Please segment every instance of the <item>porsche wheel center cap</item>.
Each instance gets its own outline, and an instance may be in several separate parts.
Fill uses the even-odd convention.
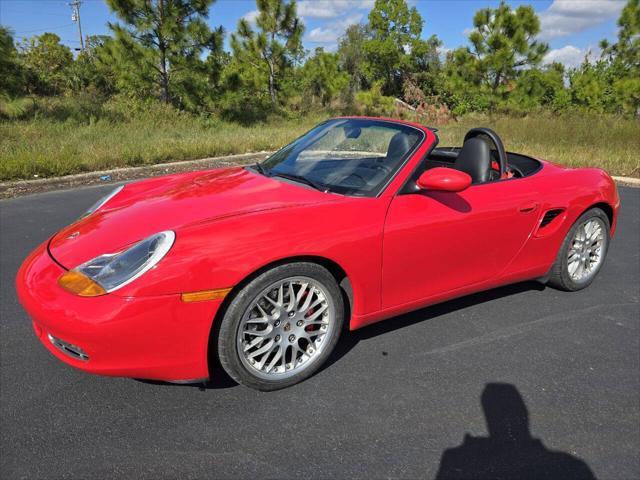
[[[287,332],[291,330],[291,326],[288,322],[284,325],[283,329],[286,333]]]

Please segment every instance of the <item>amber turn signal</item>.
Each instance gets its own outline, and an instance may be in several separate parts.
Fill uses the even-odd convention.
[[[226,289],[209,290],[193,292],[185,293],[181,293],[181,298],[183,302],[195,302],[199,301],[212,300],[223,299],[231,290],[231,288],[224,288]]]
[[[86,276],[79,272],[72,270],[65,273],[58,279],[58,283],[61,287],[70,292],[79,296],[86,297],[93,297],[103,295],[107,293],[103,287]]]

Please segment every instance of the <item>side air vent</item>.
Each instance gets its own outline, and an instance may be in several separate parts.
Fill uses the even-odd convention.
[[[557,216],[561,214],[563,210],[561,209],[553,209],[546,212],[543,217],[539,228],[543,228],[550,224]]]

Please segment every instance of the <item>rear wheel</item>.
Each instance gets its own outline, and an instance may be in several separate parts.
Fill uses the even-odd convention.
[[[276,390],[298,383],[313,374],[326,360],[337,343],[342,327],[344,312],[342,296],[334,277],[322,266],[311,263],[292,263],[276,267],[260,275],[246,285],[231,302],[221,323],[218,339],[218,351],[221,364],[230,376],[239,383],[260,390]]]
[[[548,283],[552,286],[567,291],[574,291],[582,289],[590,285],[601,268],[608,250],[610,234],[610,226],[608,216],[600,208],[593,208],[584,213],[575,223],[568,233],[561,247],[557,258],[552,268],[550,278]]]

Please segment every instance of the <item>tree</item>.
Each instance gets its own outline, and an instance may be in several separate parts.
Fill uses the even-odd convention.
[[[612,100],[612,88],[613,80],[610,76],[611,70],[609,65],[605,62],[601,61],[594,63],[585,60],[580,68],[576,69],[570,73],[569,77],[570,81],[570,90],[572,98],[572,103],[585,109],[601,112],[606,111]]]
[[[432,96],[439,96],[442,89],[442,63],[440,59],[440,50],[442,43],[435,34],[425,41],[421,40],[414,42],[410,58],[411,62],[411,70],[416,83],[425,95]]]
[[[110,37],[103,35],[87,36],[84,50],[78,54],[75,60],[69,67],[66,72],[66,77],[68,88],[73,91],[77,92],[91,87],[104,94],[112,94],[115,90],[112,77],[112,70],[111,65],[107,62],[100,62],[100,58],[103,54],[104,49],[106,44],[111,41]]]
[[[0,25],[0,73],[0,94],[9,95],[15,95],[20,91],[23,79],[21,66],[18,62],[17,53],[14,43],[12,33],[8,28]]]
[[[606,62],[613,87],[616,110],[635,114],[636,117],[640,117],[640,0],[629,0],[624,8],[618,21],[618,41],[612,45],[604,39],[600,44],[603,51],[601,59]]]
[[[559,111],[565,109],[570,105],[571,97],[564,85],[565,69],[563,65],[559,63],[554,63],[542,69],[534,68],[523,71],[516,81],[515,87],[509,96],[508,102],[509,106],[514,107],[523,112],[531,111],[532,109],[540,107],[548,107],[555,111]]]
[[[539,66],[548,50],[548,44],[540,42],[535,38],[540,31],[540,21],[532,7],[522,5],[513,10],[503,1],[496,9],[486,8],[477,11],[473,20],[474,30],[468,35],[472,46],[471,52],[478,63],[477,70],[482,77],[482,81],[487,85],[495,96],[499,89],[515,79],[522,68]]]
[[[441,96],[447,105],[455,115],[463,115],[471,111],[484,111],[488,109],[490,103],[489,96],[482,83],[482,75],[479,68],[479,63],[467,47],[460,47],[447,53],[443,68]]]
[[[60,43],[60,37],[53,33],[46,32],[42,35],[31,37],[20,44],[20,59],[26,70],[26,87],[28,92],[48,95],[61,93],[66,88],[66,71],[73,62],[73,56],[70,49]]]
[[[357,24],[353,24],[346,29],[345,34],[339,39],[338,54],[340,68],[348,74],[349,78],[349,92],[352,97],[358,91],[369,86],[369,72],[370,68],[367,61],[367,57],[365,49],[365,43],[370,39],[370,33],[367,25]]]
[[[281,78],[283,74],[301,54],[303,50],[301,38],[304,31],[304,27],[297,15],[296,1],[292,0],[288,3],[284,0],[257,0],[258,13],[255,32],[247,20],[243,18],[239,21],[237,32],[231,36],[231,43],[234,54],[239,62],[246,64],[260,72],[264,72],[271,101],[273,107],[277,106],[278,102],[277,95]]]
[[[377,0],[368,17],[371,37],[365,44],[365,48],[374,79],[384,81],[384,93],[388,95],[399,95],[402,90],[402,76],[410,67],[410,56],[407,52],[413,52],[420,43],[420,36],[422,32],[423,20],[415,7],[408,8],[406,0]]]
[[[347,73],[339,71],[338,56],[339,55],[325,52],[322,48],[317,48],[314,55],[308,59],[302,69],[303,83],[304,89],[311,94],[312,98],[319,98],[323,106],[328,105],[336,95],[348,85],[349,79]]]
[[[617,23],[619,27],[618,34],[618,42],[612,45],[606,40],[601,41],[600,45],[604,54],[623,62],[626,67],[635,68],[640,68],[640,0],[629,0],[622,11]]]
[[[215,0],[107,0],[108,5],[125,25],[108,23],[116,37],[106,44],[106,54],[113,61],[119,87],[158,93],[162,101],[183,104],[195,101],[208,79],[207,62],[202,59],[204,55],[219,55],[222,49],[224,32],[221,26],[211,31],[205,22],[210,8]]]

